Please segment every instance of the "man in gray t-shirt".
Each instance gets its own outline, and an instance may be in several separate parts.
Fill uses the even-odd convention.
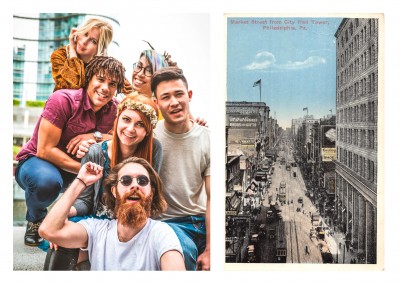
[[[161,164],[160,176],[165,186],[165,198],[168,204],[167,210],[156,218],[165,222],[173,228],[181,243],[184,254],[186,270],[210,270],[210,156],[210,131],[205,127],[197,124],[191,119],[190,110],[190,102],[193,94],[181,69],[174,67],[166,67],[157,71],[152,78],[151,87],[164,120],[159,122],[155,131],[156,138],[162,143],[163,153],[163,160]]]
[[[39,234],[44,238],[53,243],[65,248],[81,248],[87,250],[91,264],[91,270],[185,270],[182,249],[179,240],[172,229],[164,223],[149,218],[159,214],[166,209],[166,203],[163,197],[163,186],[158,175],[146,160],[139,158],[131,157],[116,165],[104,181],[103,187],[106,207],[114,209],[114,220],[104,220],[89,218],[76,223],[66,220],[69,209],[81,192],[88,186],[100,179],[102,175],[102,167],[94,163],[89,162],[83,165],[74,181],[46,217],[39,229]]]

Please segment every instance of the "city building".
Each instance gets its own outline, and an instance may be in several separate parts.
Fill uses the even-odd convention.
[[[377,259],[377,157],[378,150],[377,146],[378,90],[378,18],[344,18],[335,34],[336,40],[337,65],[336,74],[336,108],[337,118],[336,123],[337,137],[336,150],[337,154],[336,169],[336,224],[346,235],[346,246],[351,246],[358,254],[358,263],[376,263]]]
[[[229,126],[228,144],[230,148],[237,148],[239,149],[249,156],[254,153],[257,153],[257,159],[261,158],[259,155],[269,148],[269,134],[268,130],[269,118],[269,107],[263,102],[226,102],[226,125]]]

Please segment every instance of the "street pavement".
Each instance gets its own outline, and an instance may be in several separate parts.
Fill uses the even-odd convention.
[[[331,230],[329,234],[325,234],[325,240],[333,257],[334,257],[335,262],[339,263],[340,264],[350,264],[352,259],[358,260],[357,259],[357,254],[349,249],[346,249],[346,248],[344,244],[345,236],[343,233],[339,232],[335,232]],[[326,226],[327,225],[323,222],[324,226]],[[340,243],[341,245],[338,244]]]
[[[43,266],[46,255],[46,253],[40,249],[36,247],[29,247],[24,244],[24,237],[26,226],[13,226],[13,271],[39,271],[43,270]]]
[[[268,189],[263,202],[263,209],[269,206],[269,198],[274,201],[277,201],[282,212],[282,218],[287,238],[287,262],[302,263],[322,263],[321,251],[329,251],[332,255],[334,263],[340,263],[350,264],[352,260],[357,259],[356,253],[345,247],[344,242],[344,234],[339,232],[335,232],[328,226],[323,218],[321,218],[321,227],[326,228],[324,241],[314,237],[310,239],[309,235],[310,229],[314,227],[311,222],[311,215],[319,212],[309,198],[305,196],[306,187],[299,168],[294,166],[289,172],[284,165],[279,165],[279,159],[275,164],[275,171],[273,175],[271,187]],[[281,181],[286,181],[286,204],[280,203],[277,197],[277,192]],[[286,161],[293,160],[292,154],[281,151],[279,156],[285,157]],[[303,197],[303,204],[298,203],[298,197]],[[263,248],[264,253],[267,251],[268,247]],[[296,177],[292,174],[296,172]],[[264,261],[268,259],[264,256]],[[298,212],[296,208],[300,209]]]

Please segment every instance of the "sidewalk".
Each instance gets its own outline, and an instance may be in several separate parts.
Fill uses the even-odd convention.
[[[42,271],[46,255],[46,253],[40,249],[36,247],[30,247],[25,245],[24,242],[25,226],[13,226],[13,271]]]
[[[357,262],[357,256],[356,252],[351,252],[349,248],[348,250],[345,245],[345,236],[343,233],[335,231],[333,235],[331,233],[327,234],[325,234],[325,240],[333,257],[335,262],[341,264],[351,264],[351,260],[356,260]],[[322,225],[328,227],[325,223],[324,221]],[[331,232],[333,231],[332,229]]]

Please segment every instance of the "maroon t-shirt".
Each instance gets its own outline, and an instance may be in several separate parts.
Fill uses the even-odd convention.
[[[57,127],[63,130],[57,147],[67,154],[66,146],[70,140],[80,134],[92,133],[97,130],[103,133],[107,133],[113,128],[113,124],[116,117],[118,101],[114,98],[95,114],[90,104],[90,100],[83,88],[77,90],[67,89],[62,89],[55,92],[48,98],[43,111],[35,127],[34,132],[31,138],[22,148],[16,157],[18,161],[23,159],[28,155],[32,155],[36,156],[37,152],[38,133],[41,119],[44,118]],[[76,156],[68,155],[76,160]]]

